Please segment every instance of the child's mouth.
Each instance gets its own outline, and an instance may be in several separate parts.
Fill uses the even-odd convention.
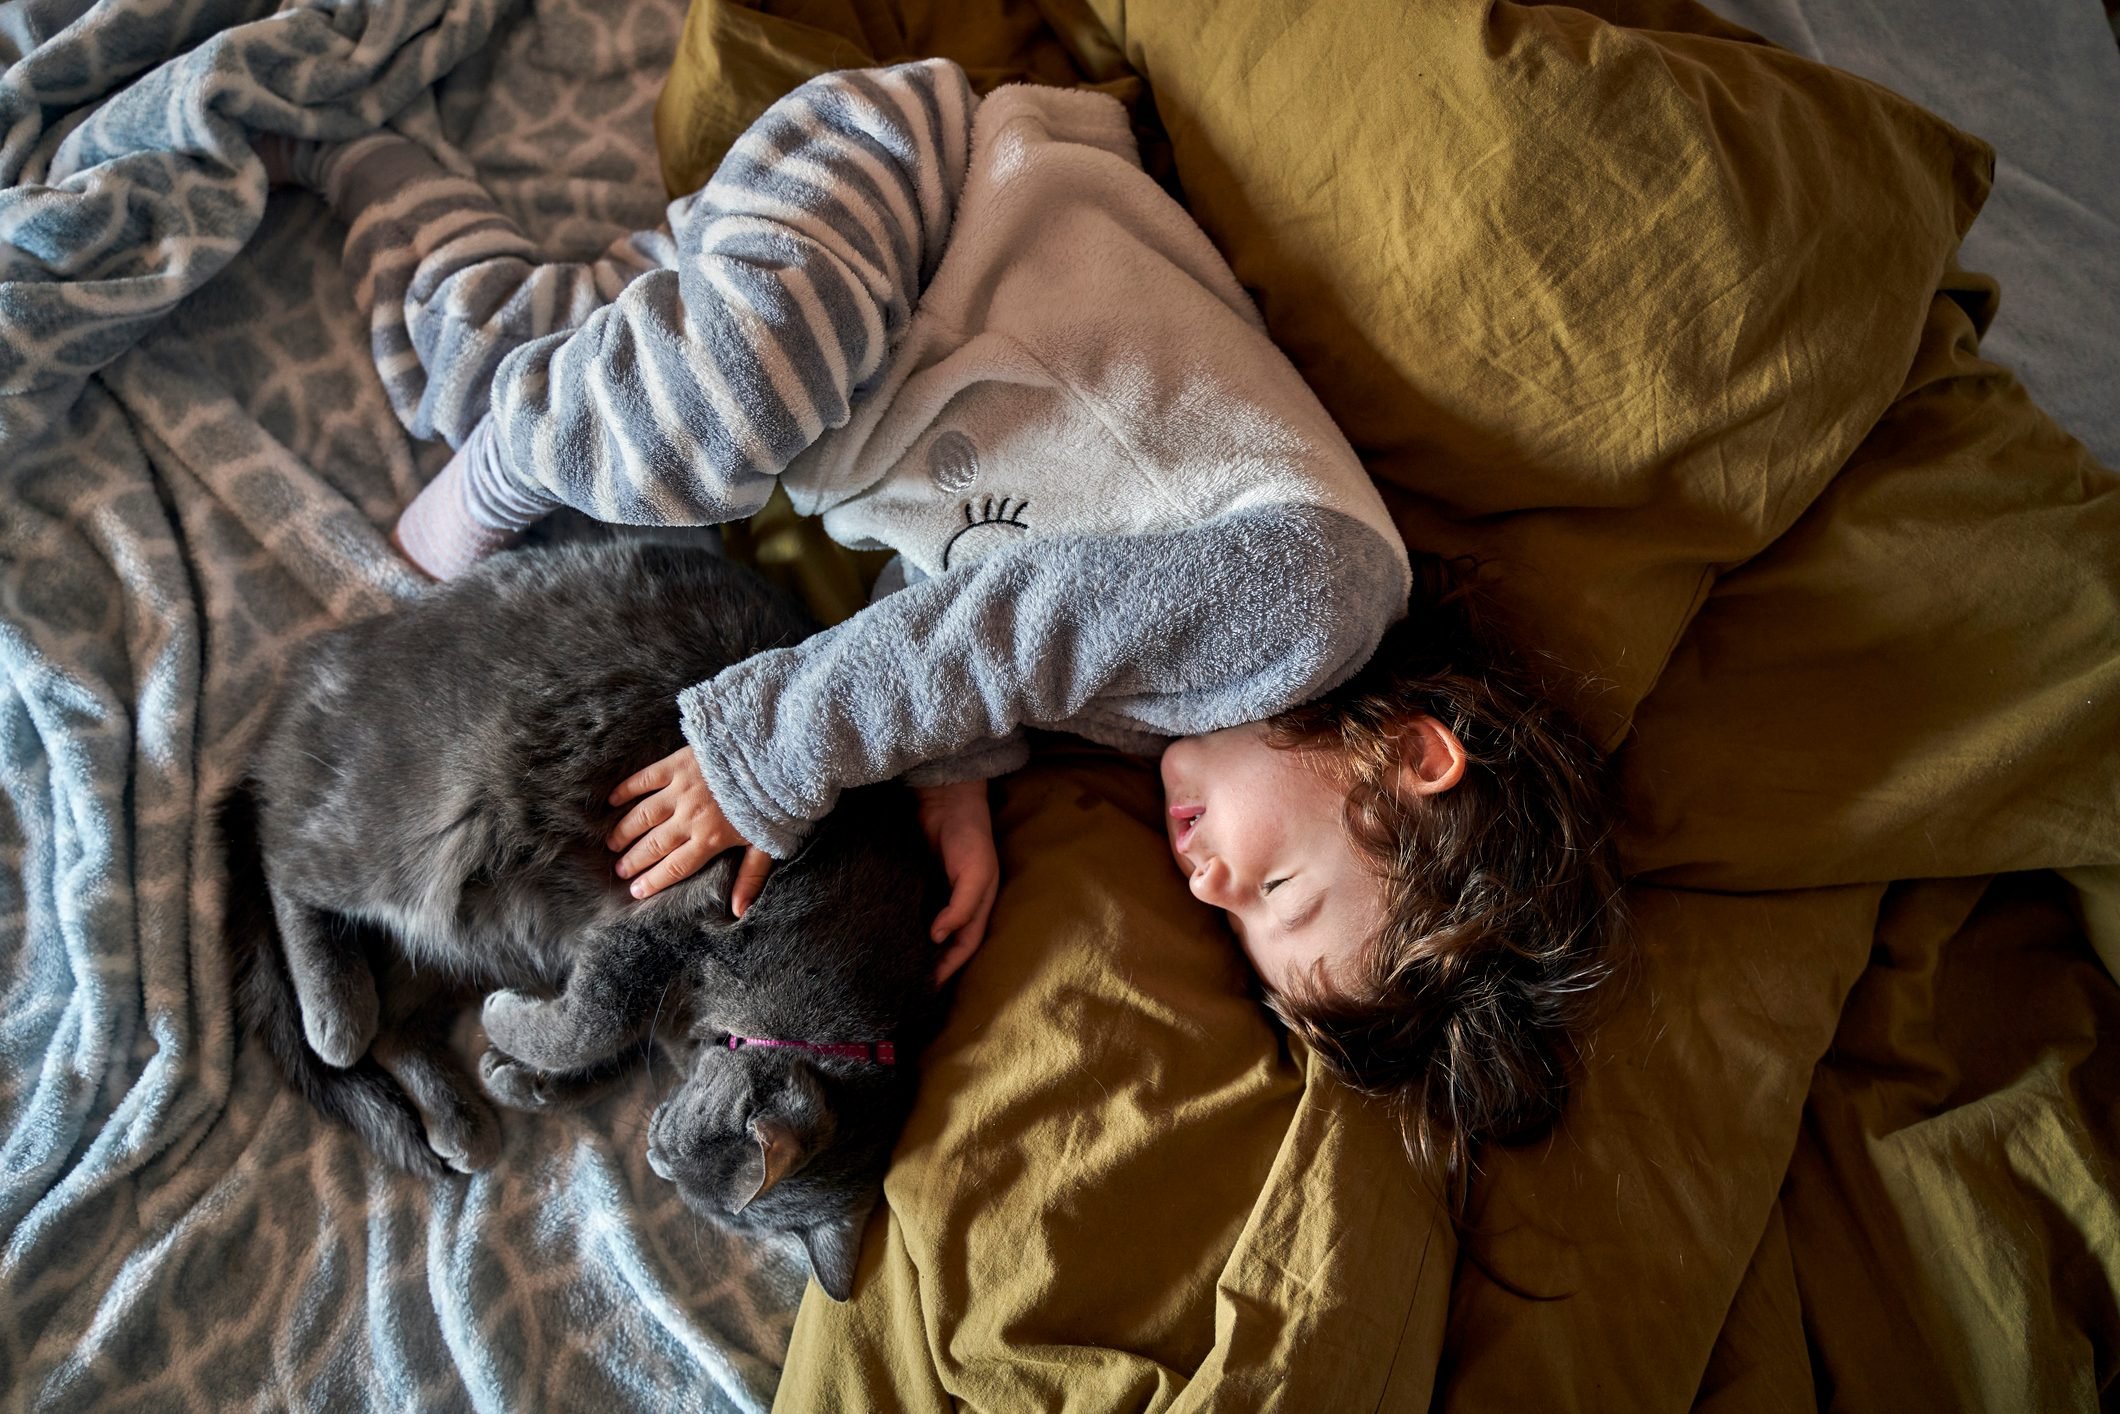
[[[1173,844],[1175,849],[1182,851],[1193,835],[1198,821],[1206,813],[1203,805],[1179,805],[1170,807],[1168,812],[1173,822]]]

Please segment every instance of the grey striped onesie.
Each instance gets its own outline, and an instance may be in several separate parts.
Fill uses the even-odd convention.
[[[563,504],[609,522],[665,525],[725,522],[758,510],[776,479],[843,544],[897,549],[905,585],[812,640],[745,661],[680,695],[682,725],[719,804],[746,839],[784,858],[845,788],[905,774],[920,784],[995,775],[1022,762],[1021,727],[1064,730],[1129,749],[1262,718],[1323,693],[1357,670],[1407,603],[1406,550],[1353,452],[1284,356],[1204,232],[1141,170],[1122,108],[1101,94],[1017,85],[977,100],[954,63],[935,61],[819,77],[777,102],[734,146],[705,190],[670,204],[668,230],[629,237],[593,264],[545,263],[475,183],[448,175],[410,141],[384,134],[330,154],[321,182],[348,224],[347,261],[394,407],[417,436],[444,436],[462,450],[400,522],[409,551],[446,575]]]

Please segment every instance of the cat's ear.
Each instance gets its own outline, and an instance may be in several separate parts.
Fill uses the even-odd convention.
[[[759,1145],[760,1179],[750,1195],[734,1210],[739,1213],[767,1192],[798,1164],[804,1154],[804,1146],[792,1127],[777,1119],[761,1116],[752,1120],[750,1130]]]
[[[875,1205],[875,1198],[872,1194],[848,1215],[803,1230],[801,1234],[813,1274],[822,1289],[834,1302],[845,1302],[851,1297],[863,1233]]]

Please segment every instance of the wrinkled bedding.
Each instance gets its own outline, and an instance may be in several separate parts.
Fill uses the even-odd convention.
[[[737,1242],[700,1223],[643,1161],[648,1077],[566,1119],[508,1115],[504,1158],[490,1173],[427,1187],[384,1167],[282,1085],[267,1055],[234,1033],[222,925],[225,883],[207,812],[240,770],[279,665],[302,635],[417,593],[383,533],[447,450],[411,442],[390,414],[339,264],[340,228],[306,192],[267,193],[246,129],[347,137],[388,119],[486,182],[555,255],[579,258],[662,216],[650,116],[682,19],[676,4],[319,4],[269,18],[270,4],[18,3],[0,5],[0,540],[0,858],[0,1401],[19,1408],[760,1408],[770,1397],[804,1271],[798,1253]]]
[[[1982,342],[1983,352],[2018,375],[2035,401],[2108,467],[2120,466],[2120,401],[2112,392],[2120,367],[2114,336],[2120,321],[2120,126],[2111,119],[2120,102],[2120,56],[2106,14],[2090,0],[2064,0],[2007,9],[1972,0],[1940,0],[1918,6],[1855,5],[1839,0],[1720,0],[1715,10],[1793,52],[1836,65],[1894,89],[1990,143],[1996,150],[1995,187],[1961,250],[1961,264],[1995,277],[2003,292],[2002,307]]]
[[[315,4],[265,21],[265,4],[0,3],[0,771],[1,933],[0,1387],[24,1407],[629,1407],[1066,1408],[2086,1407],[2109,1395],[2120,1345],[2120,992],[2120,483],[1986,352],[1997,305],[1959,240],[1989,195],[1984,145],[1886,94],[1842,86],[1683,0],[1556,6],[1366,3],[733,4]],[[1367,461],[1415,546],[1482,557],[1523,635],[1603,686],[1579,704],[1622,752],[1637,942],[1568,1120],[1550,1143],[1487,1156],[1468,1240],[1406,1169],[1388,1127],[1271,1027],[1226,936],[1167,866],[1149,764],[1053,739],[996,796],[1006,884],[990,941],[963,977],[844,1307],[804,1290],[795,1254],[733,1243],[687,1216],[641,1155],[647,1079],[577,1116],[515,1117],[493,1173],[424,1189],[315,1116],[232,1031],[208,805],[236,775],[278,663],[301,634],[417,593],[382,533],[447,452],[409,442],[389,413],[318,202],[264,191],[245,128],[345,137],[389,120],[486,182],[555,256],[578,258],[660,215],[663,189],[690,190],[754,113],[812,72],[940,52],[988,86],[1015,78],[1099,87],[1129,103],[1150,169],[1180,190]],[[859,577],[791,527],[768,523],[753,546],[851,601]]]

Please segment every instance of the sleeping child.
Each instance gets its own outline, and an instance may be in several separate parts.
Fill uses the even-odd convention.
[[[1348,1082],[1396,1101],[1410,1151],[1461,1181],[1473,1143],[1534,1133],[1558,1114],[1579,1007],[1601,967],[1616,891],[1596,754],[1578,729],[1419,595],[1406,550],[1363,468],[1202,231],[1141,169],[1123,108],[1103,94],[1020,85],[977,99],[957,65],[938,60],[819,77],[774,104],[733,147],[706,189],[671,203],[667,229],[628,237],[591,264],[545,263],[481,190],[390,133],[331,148],[266,144],[268,166],[317,186],[348,223],[347,261],[393,404],[415,435],[447,437],[459,453],[405,512],[392,539],[427,574],[453,577],[563,505],[605,522],[668,526],[727,522],[759,511],[777,482],[841,544],[897,551],[874,603],[832,629],[733,666],[679,697],[687,747],[620,784],[615,866],[644,898],[734,847],[747,850],[732,904],[739,913],[844,789],[901,776],[915,786],[952,894],[934,929],[946,975],[981,941],[999,881],[985,782],[1025,761],[1024,728],[1054,729],[1161,758],[1172,853],[1197,898],[1224,911],[1275,1009]]]

